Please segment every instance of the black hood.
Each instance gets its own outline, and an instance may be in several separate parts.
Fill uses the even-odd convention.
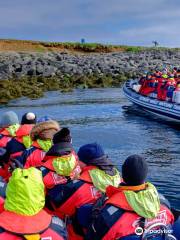
[[[105,155],[101,157],[100,158],[92,159],[89,161],[87,165],[92,165],[96,166],[100,169],[106,172],[106,174],[111,175],[109,176],[114,176],[116,174],[115,167],[115,166],[108,157],[109,156]]]
[[[73,151],[74,150],[72,144],[67,142],[62,142],[60,143],[54,144],[49,150],[46,154],[46,156],[59,156],[66,155]]]

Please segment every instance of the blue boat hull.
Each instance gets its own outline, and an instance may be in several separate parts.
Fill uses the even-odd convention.
[[[126,82],[123,87],[123,91],[125,95],[130,101],[139,106],[143,109],[156,115],[162,118],[173,122],[180,123],[180,106],[179,104],[171,103],[163,101],[159,101],[159,100],[144,96],[141,95],[135,92],[132,88],[133,80],[130,80]]]

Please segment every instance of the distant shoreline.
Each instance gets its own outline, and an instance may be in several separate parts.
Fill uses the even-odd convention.
[[[0,52],[14,51],[23,52],[45,52],[49,51],[60,52],[64,51],[81,53],[96,53],[94,52],[100,53],[121,52],[136,52],[140,51],[157,49],[164,50],[180,50],[180,48],[155,47],[150,47],[134,46],[109,44],[93,43],[68,42],[54,42],[38,41],[26,40],[4,39],[0,39]]]
[[[148,71],[157,68],[162,68],[165,66],[175,66],[179,67],[180,57],[180,49],[151,48],[120,46],[116,46],[96,44],[64,43],[46,43],[29,41],[13,40],[0,40],[0,104],[6,103],[10,100],[25,96],[32,98],[37,98],[43,96],[44,91],[58,90],[66,92],[76,88],[116,87],[129,78],[138,78],[145,70]]]

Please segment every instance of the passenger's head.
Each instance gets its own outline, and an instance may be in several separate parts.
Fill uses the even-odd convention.
[[[50,121],[42,122],[35,125],[32,129],[30,134],[31,138],[33,141],[38,139],[45,140],[52,140],[55,133],[60,130],[60,126],[59,126],[58,122],[52,120]]]
[[[106,156],[103,149],[100,144],[96,143],[91,143],[89,144],[88,144],[81,146],[78,152],[78,156],[80,161],[84,163],[86,165],[92,165],[92,162],[94,162],[94,160],[102,158]]]
[[[162,74],[167,74],[168,72],[169,71],[165,68],[164,70],[163,68]]]
[[[15,112],[11,111],[6,111],[8,112],[3,113],[0,120],[0,127],[3,128],[10,126],[10,125],[19,124],[19,120],[17,114]]]
[[[48,151],[43,161],[44,161],[44,166],[48,166],[49,164],[53,165],[54,170],[58,175],[71,177],[69,178],[74,179],[80,174],[81,170],[79,166],[79,165],[77,156],[72,146],[71,141],[71,137],[70,132],[68,128],[63,128],[55,134],[53,138],[53,142],[54,144]],[[54,156],[53,159],[50,159],[49,156]]]
[[[102,170],[107,174],[112,176],[115,175],[116,170],[114,165],[105,153],[101,145],[97,143],[92,143],[84,145],[79,149],[78,153],[79,161],[80,161],[80,165],[82,168],[86,166],[87,165],[95,166]]]
[[[125,161],[122,166],[122,175],[124,182],[128,185],[133,186],[140,185],[144,183],[147,176],[148,170],[148,165],[144,158],[138,155],[130,155]]]
[[[56,133],[55,134],[53,138],[53,143],[55,144],[63,142],[71,143],[72,142],[72,138],[70,132],[71,131],[67,128],[62,128],[61,130]]]
[[[27,124],[36,124],[36,115],[34,113],[30,112],[27,113],[26,113],[22,116],[21,123],[22,125]]]

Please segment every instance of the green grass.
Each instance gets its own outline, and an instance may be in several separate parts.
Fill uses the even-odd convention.
[[[63,50],[68,49],[66,50],[81,52],[112,52],[116,51],[133,52],[137,52],[147,50],[173,50],[178,51],[180,50],[179,48],[175,48],[157,47],[149,47],[135,46],[119,45],[95,43],[90,43],[70,42],[54,42],[36,41],[26,40],[0,39],[0,46],[2,51],[3,47],[8,50],[8,49],[16,51],[36,51],[38,52]]]

